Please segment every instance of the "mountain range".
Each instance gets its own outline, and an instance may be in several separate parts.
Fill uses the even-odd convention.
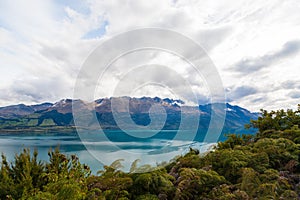
[[[149,114],[149,109],[155,105],[159,105],[165,109],[166,117],[163,127],[164,130],[175,130],[179,128],[182,114],[188,117],[187,121],[191,120],[197,116],[200,116],[199,125],[199,130],[203,131],[207,131],[213,111],[218,116],[218,109],[212,110],[212,107],[218,108],[218,103],[195,106],[186,106],[183,101],[166,98],[163,99],[158,97],[151,98],[151,97],[134,98],[128,97],[114,97],[112,98],[104,98],[98,99],[92,102],[85,102],[81,100],[64,99],[54,103],[45,103],[33,105],[26,105],[22,104],[0,107],[0,132],[24,132],[29,131],[40,132],[51,131],[70,132],[75,131],[75,127],[72,107],[73,105],[77,112],[86,111],[93,113],[94,119],[90,119],[86,122],[90,128],[100,123],[102,129],[120,129],[119,124],[116,123],[113,112],[119,113],[119,115],[125,117],[129,110],[130,116],[136,125],[143,126],[147,126],[151,121]],[[227,103],[225,108],[226,110],[226,116],[222,133],[255,133],[256,129],[245,130],[244,125],[249,123],[251,119],[257,119],[260,113],[253,113],[245,109],[238,106],[231,105]],[[123,103],[129,103],[127,110]],[[158,111],[157,116],[161,115]],[[113,110],[112,109],[112,102],[113,104]]]

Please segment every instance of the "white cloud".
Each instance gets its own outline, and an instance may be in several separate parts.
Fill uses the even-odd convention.
[[[113,0],[65,1],[36,0],[16,1],[2,0],[0,6],[0,105],[5,105],[19,103],[31,103],[47,101],[53,101],[72,96],[74,82],[81,66],[87,57],[102,41],[115,35],[132,29],[144,27],[157,27],[171,29],[186,35],[200,44],[206,50],[218,69],[225,88],[231,88],[232,102],[253,110],[261,108],[270,109],[275,109],[283,107],[294,108],[298,102],[298,92],[294,92],[286,81],[291,80],[295,83],[299,82],[300,67],[299,52],[295,50],[294,55],[284,59],[284,55],[280,54],[280,49],[284,50],[289,41],[294,41],[299,38],[300,28],[300,5],[297,0],[282,1],[278,0],[261,1],[257,0],[234,0],[219,2],[207,0],[203,1],[187,0],[122,1]],[[183,63],[170,57],[154,53],[148,62],[170,66],[190,82],[199,97],[209,93],[203,80],[194,77],[193,71],[188,66],[182,67]],[[227,69],[244,60],[263,64],[268,68],[258,71],[248,71],[242,74],[237,74]],[[111,70],[105,83],[102,95],[107,96],[111,94],[111,87],[117,83],[122,73],[118,75],[117,71]],[[144,87],[145,94],[167,95],[167,91],[159,92],[157,86]],[[119,64],[125,65],[143,63],[144,55],[135,60],[120,60]],[[251,95],[240,95],[249,93],[249,88],[256,88],[251,91]],[[150,76],[161,78],[161,74],[154,74]],[[270,61],[270,55],[276,56]],[[138,94],[144,93],[140,90]]]

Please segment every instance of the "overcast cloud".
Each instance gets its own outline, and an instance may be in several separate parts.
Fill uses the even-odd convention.
[[[228,101],[235,101],[237,99],[247,98],[250,95],[257,94],[258,92],[259,91],[255,88],[250,86],[239,86],[235,88],[232,88],[234,89],[228,91],[227,93],[227,97]]]
[[[222,79],[228,102],[242,106],[256,112],[261,108],[268,109],[295,108],[299,102],[300,46],[299,34],[300,30],[300,4],[298,0],[270,0],[266,1],[254,0],[231,0],[227,1],[195,0],[152,0],[130,0],[126,1],[108,0],[97,1],[69,0],[37,0],[17,1],[1,0],[0,5],[0,106],[22,103],[30,104],[48,101],[53,102],[65,98],[72,98],[75,81],[81,66],[90,53],[105,40],[117,34],[138,28],[155,27],[170,29],[186,35],[201,45],[208,54],[218,70]],[[195,72],[185,63],[172,56],[159,53],[148,52],[143,56],[134,55],[118,62],[116,67],[109,70],[102,81],[101,92],[95,94],[95,98],[99,98],[113,94],[114,87],[120,80],[123,75],[120,66],[126,73],[126,68],[140,64],[147,58],[147,64],[159,64],[168,66],[187,80],[199,98],[199,102],[204,103],[209,102],[209,90],[205,83],[205,77],[200,78],[195,76]],[[160,89],[154,85],[137,90],[135,95],[164,96],[171,95],[167,88]],[[176,80],[169,80],[175,90],[185,90]],[[163,74],[155,72],[148,75],[156,80],[164,78]]]
[[[290,41],[284,44],[282,48],[280,50],[273,52],[271,52],[265,55],[259,57],[253,58],[249,58],[243,59],[237,63],[233,69],[233,70],[238,72],[244,75],[257,72],[262,69],[266,68],[277,62],[279,62],[283,59],[287,59],[294,55],[298,53],[300,49],[300,41],[296,40],[298,41]]]

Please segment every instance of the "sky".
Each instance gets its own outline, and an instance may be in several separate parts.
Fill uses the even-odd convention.
[[[55,102],[65,98],[72,98],[76,79],[84,62],[93,51],[101,44],[117,35],[131,30],[148,27],[155,27],[175,31],[190,38],[199,44],[203,48],[214,64],[222,80],[227,102],[244,107],[252,111],[257,111],[261,108],[269,110],[274,109],[295,109],[300,101],[300,4],[298,0],[234,0],[222,1],[200,0],[97,0],[26,0],[0,0],[0,106],[23,103],[28,104],[34,104],[44,102]],[[128,66],[135,66],[147,63],[159,64],[171,67],[177,73],[182,73],[182,78],[190,82],[201,104],[209,102],[209,90],[205,84],[205,79],[192,79],[194,73],[184,61],[165,52],[146,51],[133,54],[119,59],[115,65],[129,70]],[[115,86],[122,81],[117,67],[111,67],[106,73],[105,77],[99,81],[99,91],[95,91],[95,98],[99,98],[112,96]],[[158,85],[143,85],[142,80],[137,80],[142,85],[130,94],[136,96],[147,96],[178,97],[166,87]],[[160,80],[165,77],[158,71],[147,71],[148,75],[155,80]],[[180,84],[173,79],[170,83],[170,87],[178,88]]]

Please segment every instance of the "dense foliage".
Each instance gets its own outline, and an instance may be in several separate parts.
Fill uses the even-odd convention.
[[[215,200],[228,199],[300,199],[300,166],[299,162],[300,148],[300,106],[297,111],[288,110],[273,111],[269,112],[262,110],[262,115],[257,120],[251,121],[250,125],[260,131],[255,136],[247,135],[228,135],[228,139],[224,142],[220,142],[211,152],[204,154],[192,148],[186,155],[176,158],[164,167],[159,167],[148,173],[136,173],[150,166],[137,167],[137,161],[132,164],[131,173],[125,173],[120,170],[122,160],[118,160],[106,167],[96,175],[91,175],[89,167],[80,163],[75,155],[68,157],[60,153],[57,149],[49,151],[49,160],[46,164],[37,160],[37,151],[31,156],[30,152],[26,149],[17,156],[16,154],[14,163],[8,163],[3,154],[0,172],[0,199],[106,199],[154,199],[211,199]]]

